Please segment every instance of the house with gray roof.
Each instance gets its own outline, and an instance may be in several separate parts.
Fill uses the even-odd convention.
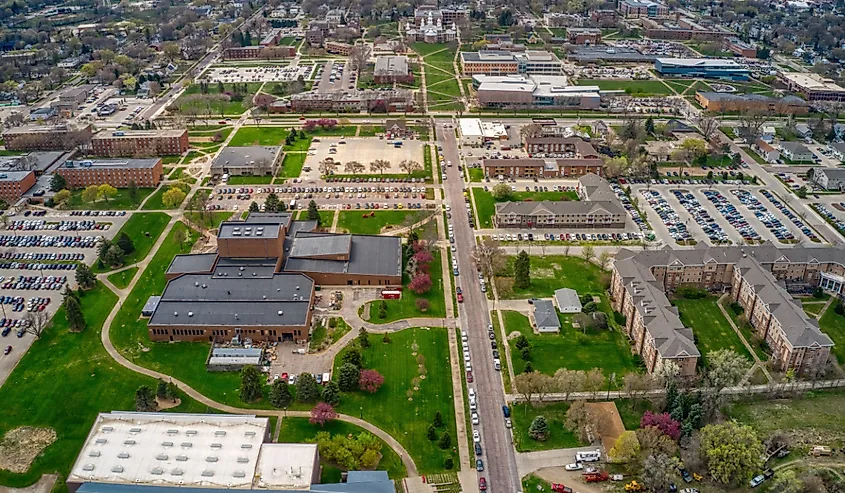
[[[845,190],[845,169],[841,168],[833,168],[821,167],[819,168],[811,168],[812,173],[809,173],[813,182],[814,183],[823,189],[829,191],[840,191]]]
[[[805,162],[812,163],[815,159],[815,154],[803,144],[796,142],[783,142],[780,144],[781,150],[781,155],[790,161],[796,163]]]
[[[215,176],[221,176],[225,174],[232,176],[274,176],[284,154],[281,147],[273,146],[260,146],[238,147],[228,146],[221,150],[211,166],[211,174]]]
[[[534,325],[537,331],[541,333],[556,333],[560,331],[561,325],[554,305],[550,300],[542,299],[535,299],[533,302],[533,313]]]
[[[569,288],[561,288],[554,291],[554,300],[558,310],[562,313],[580,313],[582,310],[582,305],[580,299],[576,290]]]

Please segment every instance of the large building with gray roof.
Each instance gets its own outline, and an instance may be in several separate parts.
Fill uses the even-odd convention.
[[[612,306],[626,317],[625,331],[637,353],[641,355],[649,372],[657,370],[664,361],[671,360],[678,364],[683,376],[692,376],[700,354],[693,343],[692,331],[681,323],[677,311],[666,296],[680,287],[692,286],[719,293],[729,292],[730,299],[742,307],[757,336],[769,346],[773,367],[781,371],[792,370],[799,374],[814,376],[826,371],[833,342],[820,328],[817,320],[810,318],[793,298],[793,294],[806,293],[818,286],[839,295],[845,285],[845,252],[831,248],[778,248],[772,245],[757,246],[713,247],[703,246],[688,250],[675,250],[667,246],[660,250],[639,252],[621,250],[616,257],[611,284]]]
[[[282,148],[274,146],[256,146],[240,147],[226,146],[215,159],[211,167],[211,174],[221,176],[225,174],[237,176],[274,176],[283,156]]]

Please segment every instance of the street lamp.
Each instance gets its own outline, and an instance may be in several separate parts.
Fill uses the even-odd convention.
[[[363,420],[363,407],[361,406],[359,407],[360,415],[359,414],[361,420],[362,418]]]

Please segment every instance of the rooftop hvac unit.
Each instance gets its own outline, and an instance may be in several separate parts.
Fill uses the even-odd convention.
[[[173,442],[167,441],[164,442],[163,441],[161,445],[164,447],[172,447],[174,445]]]
[[[171,471],[171,475],[176,476],[182,476],[184,471],[179,468],[176,468]]]
[[[169,459],[169,456],[166,454],[158,454],[157,456],[156,454],[156,459],[161,461],[165,461]]]
[[[124,445],[135,445],[136,443],[136,441],[134,440],[126,440],[122,443],[124,443]]]
[[[176,461],[185,462],[189,459],[188,458],[186,455],[179,455],[175,457]]]
[[[226,435],[226,431],[220,430],[214,432],[215,436],[224,436]]]
[[[212,449],[218,449],[222,448],[222,444],[220,443],[212,443],[211,446]]]
[[[210,456],[206,457],[206,462],[213,463],[217,462],[218,461],[218,457],[214,456]]]
[[[95,468],[94,464],[85,464],[83,467],[83,471],[93,471]]]
[[[186,448],[191,448],[192,446],[192,442],[182,442],[180,445],[181,447]]]
[[[249,463],[249,458],[247,457],[238,457],[237,459],[237,463],[243,463],[241,464]]]
[[[96,450],[89,452],[89,457],[99,457],[101,456],[101,452]]]
[[[247,431],[243,434],[247,437],[254,437],[256,434],[256,432],[252,431]]]
[[[214,476],[214,472],[210,470],[203,470],[201,474],[202,477],[212,477]]]
[[[136,426],[136,428],[132,428],[128,431],[131,433],[140,433],[142,431],[141,428],[137,428]]]
[[[114,431],[114,428],[111,426],[106,426],[102,428],[101,431],[107,433]]]
[[[118,465],[119,466],[116,466],[112,467],[111,472],[116,473],[121,473],[125,470],[124,469],[123,467]]]
[[[107,440],[103,438],[99,438],[95,440],[95,444],[102,445],[106,444],[107,442]]]
[[[236,471],[234,472],[233,473],[233,477],[238,478],[244,478],[246,475],[244,471]]]
[[[179,433],[178,429],[168,429],[167,432],[168,435],[175,435]]]
[[[128,459],[130,456],[130,454],[126,452],[120,452],[117,457],[120,459]]]
[[[156,467],[151,470],[150,473],[154,475],[163,475],[164,471],[162,468]]]

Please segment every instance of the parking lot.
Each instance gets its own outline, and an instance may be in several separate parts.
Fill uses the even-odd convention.
[[[116,108],[114,112],[108,115],[100,116],[99,112],[91,112],[98,108],[96,103],[86,105],[81,114],[80,118],[87,117],[99,127],[111,129],[115,129],[121,126],[126,126],[130,125],[135,121],[141,121],[140,117],[153,103],[153,99],[140,99],[132,97],[118,97],[106,98],[102,103],[105,105],[112,105]]]
[[[269,65],[265,66],[248,66],[240,67],[236,66],[216,67],[209,68],[202,76],[200,80],[215,83],[275,82],[287,82],[296,80],[300,77],[306,80],[312,78],[315,70],[315,65],[288,65],[284,66],[276,65]]]
[[[262,207],[271,191],[289,208],[293,202],[296,209],[305,209],[310,201],[314,200],[320,209],[333,210],[366,209],[424,209],[434,204],[433,200],[426,199],[426,190],[432,188],[420,183],[379,183],[375,184],[345,183],[326,183],[318,185],[264,186],[238,187],[221,186],[215,189],[209,204],[211,210],[247,210],[253,200]]]
[[[323,93],[352,90],[356,85],[356,77],[351,69],[347,70],[344,62],[329,61],[323,66],[319,64],[316,66],[315,79],[312,91]]]
[[[353,160],[364,164],[366,168],[363,174],[380,174],[369,169],[369,164],[378,159],[390,160],[392,167],[384,174],[395,175],[406,174],[399,167],[399,163],[404,160],[411,160],[423,164],[423,141],[415,140],[403,140],[401,147],[395,147],[391,141],[374,138],[354,138],[325,137],[314,139],[305,162],[305,168],[311,168],[307,172],[304,168],[301,176],[302,181],[309,182],[317,182],[320,178],[319,163],[328,157],[341,164],[336,167],[335,174],[352,175],[343,169],[344,164]]]

